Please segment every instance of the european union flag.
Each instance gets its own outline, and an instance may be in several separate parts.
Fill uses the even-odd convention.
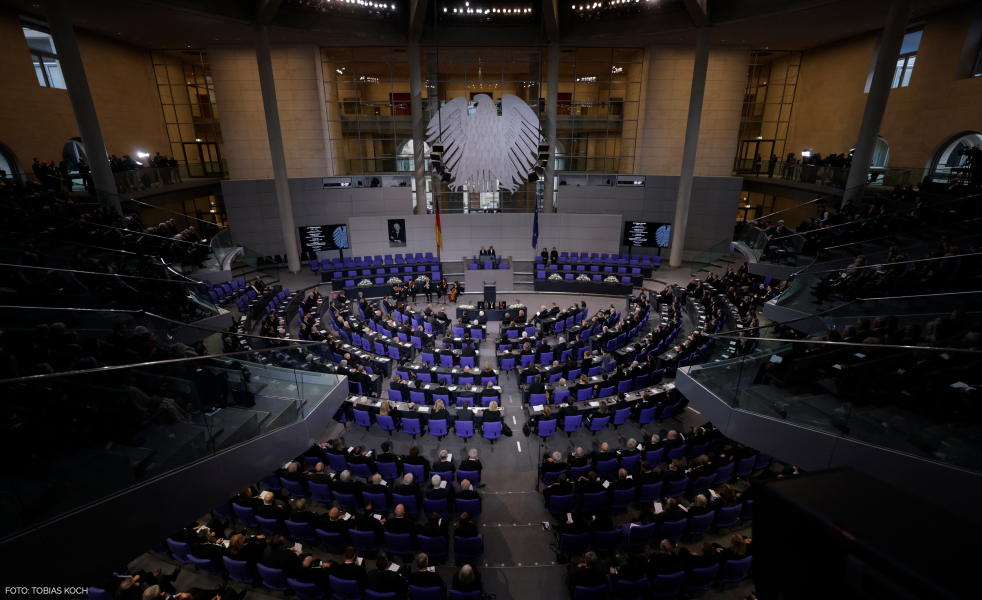
[[[535,210],[533,227],[532,238],[532,243],[533,249],[537,249],[538,231],[538,208],[536,202]]]

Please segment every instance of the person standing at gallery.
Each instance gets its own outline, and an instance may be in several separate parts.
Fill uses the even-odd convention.
[[[777,162],[777,157],[772,151],[768,164],[768,177],[773,179],[773,177]]]
[[[762,159],[761,154],[757,153],[754,159],[754,172],[755,176],[759,176],[760,174],[762,163]]]

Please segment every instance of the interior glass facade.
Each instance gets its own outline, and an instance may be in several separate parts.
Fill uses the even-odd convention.
[[[405,48],[326,48],[322,50],[325,93],[335,173],[341,175],[413,173],[410,90],[408,56]],[[639,49],[586,48],[561,50],[557,110],[557,170],[605,173],[632,173],[641,85],[643,51]],[[545,130],[547,52],[542,46],[507,48],[420,48],[424,130],[441,106],[455,98],[466,97],[473,112],[473,98],[480,93],[490,95],[499,106],[503,93],[521,97],[539,117],[541,130]],[[434,185],[444,210],[532,210],[536,195],[542,191],[542,181],[524,184],[516,193],[504,192],[469,193],[452,191],[446,184],[427,176],[427,204],[431,207]]]
[[[782,161],[787,153],[786,143],[801,59],[801,52],[752,51],[741,118],[736,161],[734,170],[735,174],[754,172],[754,158],[759,155],[763,164],[767,164],[772,154]]]
[[[222,158],[223,154],[221,129],[213,82],[209,70],[207,53],[198,49],[151,51],[154,70],[169,140],[171,145],[170,154],[187,167],[190,177],[220,177],[228,174]]]

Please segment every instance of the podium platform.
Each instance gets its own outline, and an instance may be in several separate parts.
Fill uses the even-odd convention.
[[[468,270],[464,271],[464,279],[465,289],[469,291],[483,291],[485,285],[495,285],[498,294],[505,292],[510,292],[514,290],[514,273],[513,264],[509,257],[508,261],[509,269],[496,269],[486,270],[482,269]]]

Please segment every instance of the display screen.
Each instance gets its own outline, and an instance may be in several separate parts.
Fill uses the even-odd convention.
[[[626,221],[624,225],[623,245],[630,247],[641,247],[664,248],[668,248],[671,238],[671,224],[667,223],[661,223]]]
[[[330,225],[299,227],[301,246],[301,252],[313,252],[345,249],[349,248],[347,229],[346,224],[334,224]]]

